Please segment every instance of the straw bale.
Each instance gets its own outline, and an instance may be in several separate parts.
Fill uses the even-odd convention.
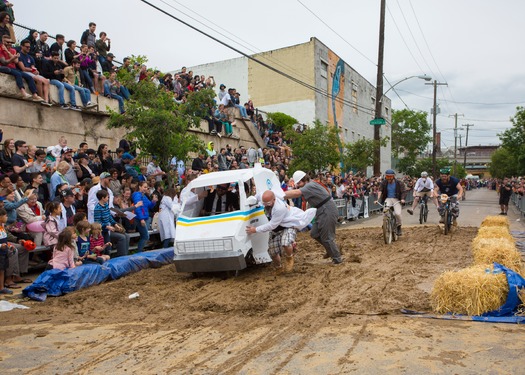
[[[510,227],[509,222],[507,217],[505,216],[497,215],[499,216],[488,216],[482,221],[481,226],[482,227],[494,227],[492,226],[499,227],[504,227],[508,228]]]
[[[457,271],[449,271],[445,272],[436,280],[431,295],[431,303],[435,312],[442,314],[447,313],[471,315],[479,315],[500,308],[505,302],[509,291],[505,273],[493,274],[493,265],[477,265]]]
[[[481,227],[478,231],[477,238],[506,238],[512,241],[514,240],[514,239],[510,233],[508,228],[504,227],[496,227],[493,226],[489,227]]]
[[[522,260],[521,255],[516,248],[515,243],[503,238],[502,239],[490,238],[476,238],[472,244],[472,248],[474,259],[474,264],[490,264],[496,262],[516,272],[521,272],[522,264]]]

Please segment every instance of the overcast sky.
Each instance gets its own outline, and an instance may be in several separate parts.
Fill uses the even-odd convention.
[[[392,85],[409,76],[426,74],[449,86],[439,86],[437,98],[441,111],[437,120],[438,131],[442,131],[442,147],[454,146],[454,114],[458,112],[458,128],[463,124],[474,124],[469,133],[469,145],[499,145],[497,133],[511,126],[509,119],[516,111],[516,106],[525,104],[525,50],[520,42],[523,32],[523,16],[525,12],[525,0],[511,0],[499,2],[488,0],[387,0],[384,71],[386,77]],[[380,0],[262,0],[258,1],[182,0],[149,0],[148,2],[180,18],[249,54],[307,42],[314,35],[375,86]],[[128,55],[146,55],[149,59],[148,65],[166,71],[179,69],[182,65],[190,66],[238,57],[237,53],[200,34],[139,0],[91,0],[87,2],[72,0],[25,1],[13,0],[16,22],[52,34],[60,33],[77,42],[90,21],[97,23],[97,33],[105,30],[112,41],[112,51],[119,60]],[[420,79],[413,78],[398,84],[395,88],[401,99],[392,90],[387,94],[392,100],[394,109],[407,108],[429,112],[433,102],[433,88]]]

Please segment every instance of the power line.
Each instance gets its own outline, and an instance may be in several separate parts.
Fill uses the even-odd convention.
[[[231,32],[195,11],[181,3],[175,0],[171,0],[171,1],[192,12],[197,15],[203,19],[207,22],[222,30],[236,39],[237,39],[243,43],[240,43],[213,28],[208,25],[189,15],[171,5],[166,3],[164,0],[159,0],[163,3],[169,7],[179,12],[209,29],[224,37],[242,47],[254,53],[258,53],[262,52],[260,49],[232,33]],[[291,71],[305,79],[309,79],[310,78],[294,70],[294,68],[279,61],[271,56],[265,56],[266,59],[271,60],[276,64]],[[255,49],[249,48],[251,47]]]
[[[347,41],[347,40],[331,27],[323,20],[316,14],[311,10],[302,2],[299,0],[296,1],[299,3],[309,12],[322,23],[329,29],[333,32],[347,44],[353,49],[357,52],[363,57],[370,62],[375,66],[377,66],[376,62],[369,58],[355,47]]]
[[[289,79],[298,84],[335,101],[352,108],[361,108],[363,112],[373,115],[374,112],[368,107],[364,107],[356,103],[351,102],[343,98],[335,97],[324,90],[318,88],[296,78],[252,56],[251,56],[236,48],[207,33],[183,20],[156,6],[145,0],[139,0],[146,4],[169,17],[179,22],[205,36],[228,48],[253,61],[263,66],[272,71]]]

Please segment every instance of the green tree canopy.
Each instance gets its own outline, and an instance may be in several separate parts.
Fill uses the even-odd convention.
[[[393,111],[392,118],[392,152],[395,157],[399,158],[398,169],[402,172],[409,174],[410,166],[414,165],[418,156],[424,151],[428,143],[432,141],[430,134],[431,126],[427,120],[427,112],[404,109],[399,111]]]
[[[294,157],[290,166],[290,174],[297,170],[302,170],[306,172],[313,172],[317,173],[326,170],[330,170],[338,166],[339,159],[338,142],[338,130],[333,126],[328,126],[321,124],[320,120],[315,120],[314,124],[301,133],[297,133],[293,131],[288,131],[285,137],[292,140],[291,146]]]
[[[351,169],[356,172],[361,172],[365,174],[368,166],[373,166],[374,160],[374,152],[377,141],[370,139],[358,139],[356,142],[345,144],[344,150],[343,161],[346,168]],[[379,142],[380,146],[384,146],[388,143],[388,138],[384,138]]]
[[[267,116],[268,121],[272,122],[278,129],[281,129],[287,133],[293,133],[293,125],[297,124],[298,120],[284,113],[280,112],[274,112],[272,113],[268,113]]]
[[[406,166],[409,172],[404,172],[410,176],[419,177],[421,172],[425,171],[432,175],[432,158],[424,158],[422,159],[418,159],[415,164],[410,167]],[[446,158],[436,158],[436,165],[438,173],[440,169],[444,168],[448,168],[452,169],[454,162]],[[462,165],[458,164],[456,166],[456,172],[454,177],[461,178],[465,178],[467,174],[465,170]]]
[[[511,118],[512,127],[499,134],[498,135],[502,143],[502,148],[507,151],[501,151],[496,157],[496,163],[504,160],[501,156],[505,156],[505,160],[516,165],[515,173],[510,174],[522,175],[525,174],[525,108],[520,106],[521,107],[517,107],[515,116]],[[493,164],[495,168],[502,167],[507,170],[509,167]]]
[[[176,103],[172,94],[160,89],[147,79],[135,84],[134,81],[126,80],[130,89],[133,93],[131,99],[126,104],[126,113],[122,115],[112,112],[108,127],[127,129],[128,133],[126,138],[133,140],[142,153],[156,156],[162,169],[168,171],[170,167],[171,157],[186,161],[190,152],[194,152],[200,149],[204,149],[204,145],[197,135],[187,131],[193,127],[198,127],[203,116],[213,104],[215,93],[210,89],[188,93],[186,103]]]
[[[519,169],[518,156],[506,148],[502,147],[497,150],[492,154],[491,159],[491,164],[489,169],[491,176],[497,178],[501,178],[515,176],[520,175]]]

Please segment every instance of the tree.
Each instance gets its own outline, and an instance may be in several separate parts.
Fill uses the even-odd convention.
[[[501,157],[503,153],[508,152],[508,161],[514,164],[516,168],[515,173],[517,175],[525,174],[525,108],[520,106],[521,107],[517,107],[515,116],[511,118],[512,127],[499,134],[498,135],[502,143],[502,148],[506,149],[496,157]]]
[[[293,132],[293,125],[297,124],[298,120],[284,113],[279,112],[267,113],[267,119],[274,124],[277,129],[282,130],[286,133],[290,133]]]
[[[297,170],[303,170],[307,172],[313,172],[317,173],[325,170],[329,170],[337,166],[339,161],[338,140],[338,130],[333,126],[324,126],[319,120],[315,120],[314,124],[301,133],[290,131],[285,134],[292,142],[290,146],[292,150],[294,157],[291,163],[289,172],[292,173]]]
[[[366,174],[367,167],[372,166],[374,162],[374,152],[377,141],[370,139],[360,139],[353,143],[346,144],[344,149],[343,160],[345,167],[352,170]],[[389,138],[386,137],[379,141],[380,146],[385,146]]]
[[[160,89],[154,84],[146,79],[138,83],[127,82],[133,94],[131,99],[126,104],[126,113],[122,115],[112,112],[108,127],[113,128],[123,128],[128,130],[127,138],[134,141],[141,152],[156,156],[161,168],[166,171],[170,170],[170,162],[173,157],[186,161],[190,152],[194,152],[200,149],[204,149],[204,145],[197,135],[187,130],[199,126],[201,118],[205,116],[212,105],[215,94],[211,89],[202,90],[188,93],[186,102],[181,104],[174,101],[173,94]],[[170,174],[168,174],[169,184],[171,184]]]
[[[491,159],[491,164],[489,170],[492,176],[496,178],[501,178],[520,175],[519,168],[518,157],[513,153],[506,148],[502,147],[497,150],[492,154]]]
[[[419,160],[409,169],[410,173],[404,172],[408,175],[418,177],[422,171],[426,171],[431,175],[432,165],[432,158],[424,158]],[[435,160],[438,172],[443,168],[450,168],[452,172],[453,161],[446,158],[439,158]],[[456,166],[456,173],[454,177],[461,178],[465,178],[467,174],[465,170],[462,165],[458,164]]]
[[[429,134],[432,127],[427,120],[427,112],[415,111],[405,109],[398,111],[393,111],[392,118],[392,151],[394,156],[399,159],[398,169],[402,172],[409,174],[409,167],[414,165],[418,156],[424,151],[427,145],[432,139]]]

